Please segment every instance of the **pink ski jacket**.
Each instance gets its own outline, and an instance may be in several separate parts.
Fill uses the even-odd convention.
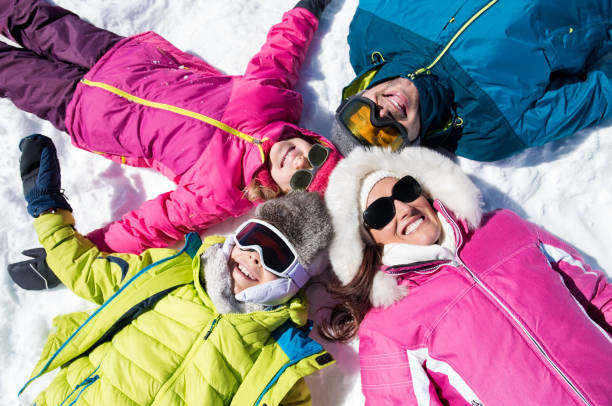
[[[243,191],[253,177],[268,171],[267,156],[272,144],[280,140],[300,136],[312,137],[332,149],[331,144],[316,134],[297,126],[302,110],[302,96],[291,88],[297,83],[299,70],[318,24],[317,18],[305,8],[295,8],[284,14],[282,21],[271,28],[264,47],[251,59],[243,76],[233,76],[224,74],[200,59],[179,50],[154,32],[148,32],[121,40],[98,61],[79,84],[67,110],[66,126],[74,145],[125,164],[156,169],[176,183],[178,188],[143,203],[138,209],[126,214],[119,220],[89,234],[88,238],[104,250],[138,253],[149,247],[161,247],[178,240],[189,231],[201,231],[229,217],[245,214],[254,204],[243,197]]]
[[[601,272],[592,270],[574,249],[538,227],[505,210],[486,213],[482,219],[482,226],[471,232],[465,221],[457,221],[437,200],[435,207],[453,228],[456,251],[454,258],[404,266],[383,266],[384,273],[396,276],[400,285],[408,288],[406,296],[387,308],[375,308],[366,315],[359,330],[362,389],[368,406],[410,405],[612,405],[612,287]]]

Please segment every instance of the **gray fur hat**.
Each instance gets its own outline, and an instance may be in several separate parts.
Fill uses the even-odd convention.
[[[332,238],[332,227],[331,220],[323,200],[316,192],[293,191],[286,195],[270,200],[258,206],[255,212],[255,217],[265,221],[278,228],[294,247],[298,254],[299,261],[312,277],[323,269],[312,269],[316,259],[325,252]]]

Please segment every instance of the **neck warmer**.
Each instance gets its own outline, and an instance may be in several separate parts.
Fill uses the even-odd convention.
[[[385,266],[390,266],[437,260],[453,259],[455,255],[455,247],[454,234],[451,226],[440,213],[437,213],[442,229],[441,236],[437,243],[428,246],[399,243],[391,243],[384,246],[382,262]]]

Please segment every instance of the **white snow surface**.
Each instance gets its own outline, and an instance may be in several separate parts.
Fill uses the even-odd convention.
[[[8,99],[0,99],[0,147],[4,152],[0,158],[0,205],[4,212],[0,224],[0,370],[0,405],[30,405],[38,392],[48,385],[55,373],[50,373],[37,380],[18,398],[17,393],[30,376],[55,316],[93,307],[63,287],[41,292],[24,291],[13,284],[5,270],[8,263],[22,260],[21,250],[39,246],[23,197],[18,167],[19,157],[18,143],[21,138],[32,133],[41,133],[50,136],[56,144],[61,165],[63,186],[73,208],[78,228],[83,234],[99,227],[138,207],[142,202],[175,187],[170,181],[154,171],[123,166],[71,146],[68,135],[58,131],[49,123],[18,109]],[[545,228],[576,247],[591,266],[610,274],[612,268],[612,122],[608,121],[604,125],[581,131],[568,138],[525,151],[510,158],[492,163],[482,163],[459,158],[458,162],[483,192],[486,210],[504,207]],[[242,74],[249,60],[263,44],[268,29],[280,20],[282,13],[295,5],[292,0],[88,0],[55,0],[56,4],[73,11],[96,25],[126,36],[154,29],[179,48],[203,58],[228,74]],[[305,104],[301,125],[325,135],[329,133],[335,109],[340,99],[341,90],[354,76],[349,63],[346,38],[350,21],[357,5],[357,0],[334,0],[325,12],[303,68],[299,85]],[[344,345],[322,343],[336,357],[337,363],[308,378],[314,405],[351,405],[364,404],[360,389],[357,344]],[[235,219],[216,227],[207,233],[228,234],[243,219]],[[326,299],[319,290],[310,291],[311,300],[320,304]]]

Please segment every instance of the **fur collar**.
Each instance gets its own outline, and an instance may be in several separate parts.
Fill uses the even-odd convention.
[[[466,221],[470,229],[478,228],[482,217],[481,198],[480,192],[458,165],[439,153],[423,147],[408,147],[397,153],[379,148],[368,149],[356,147],[348,157],[340,162],[331,176],[325,198],[331,215],[335,233],[329,251],[330,259],[335,273],[343,284],[349,283],[356,275],[362,260],[365,242],[374,243],[362,224],[359,206],[359,198],[362,180],[370,173],[379,169],[395,173],[399,177],[411,175],[420,183],[424,191],[433,199],[437,199],[459,219]],[[398,286],[394,277],[378,272],[374,279],[370,299],[375,307],[387,306],[405,296],[405,288]]]
[[[232,313],[248,313],[265,309],[265,306],[261,305],[240,302],[236,300],[233,291],[233,283],[228,266],[228,258],[223,249],[223,244],[216,244],[211,246],[202,254],[201,269],[200,275],[204,277],[205,289],[211,300],[219,313],[223,314]]]

